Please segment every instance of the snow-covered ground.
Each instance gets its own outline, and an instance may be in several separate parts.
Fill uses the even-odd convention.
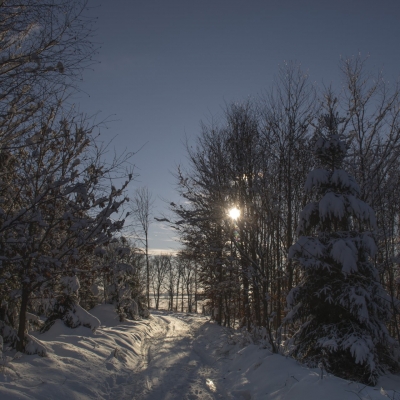
[[[4,366],[0,366],[0,399],[141,399],[146,400],[199,399],[272,399],[276,400],[291,399],[305,400],[338,399],[400,399],[400,376],[383,376],[378,386],[373,388],[327,375],[320,379],[320,371],[306,368],[291,359],[270,352],[256,345],[235,343],[235,336],[228,330],[208,321],[206,317],[194,314],[154,312],[149,320],[120,322],[111,305],[101,305],[90,311],[103,323],[94,334],[90,329],[81,327],[74,329],[67,328],[59,320],[47,333],[36,336],[47,346],[48,357],[30,356],[9,351],[5,353],[7,360]]]

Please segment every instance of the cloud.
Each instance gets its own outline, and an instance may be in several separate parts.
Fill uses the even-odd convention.
[[[150,255],[154,255],[167,254],[176,255],[178,251],[178,249],[172,249],[158,248],[156,249],[152,248],[154,249],[149,249],[149,253]]]

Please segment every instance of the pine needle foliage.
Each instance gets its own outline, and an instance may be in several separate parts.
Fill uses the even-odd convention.
[[[315,143],[314,153],[319,167],[310,172],[306,180],[305,189],[314,201],[307,204],[301,213],[298,229],[298,241],[289,249],[289,257],[301,267],[303,277],[301,282],[290,291],[287,299],[289,311],[285,321],[292,324],[296,331],[287,344],[289,353],[309,366],[316,366],[322,362],[327,371],[341,377],[375,385],[379,376],[387,368],[395,369],[396,363],[391,356],[394,341],[389,335],[386,324],[390,317],[390,300],[380,283],[378,273],[372,261],[377,251],[373,231],[377,228],[373,209],[358,197],[360,190],[355,180],[342,167],[346,156],[348,145],[338,130],[341,120],[333,110],[321,117]]]

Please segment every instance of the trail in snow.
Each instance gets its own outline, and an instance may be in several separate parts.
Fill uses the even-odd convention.
[[[160,312],[152,315],[163,329],[145,341],[144,352],[144,361],[140,369],[136,371],[136,381],[132,398],[136,400],[207,400],[211,399],[242,400],[321,400],[350,400],[356,398],[364,400],[375,400],[387,398],[400,400],[399,376],[382,377],[379,387],[369,387],[329,375],[320,380],[320,370],[307,368],[298,364],[295,360],[281,356],[257,345],[248,344],[244,348],[232,338],[228,339],[232,332],[213,323],[209,323],[204,317],[186,314],[168,314]]]
[[[149,319],[134,321],[127,320],[121,323],[112,305],[99,305],[90,311],[103,323],[94,334],[89,328],[80,327],[73,329],[67,328],[62,321],[57,321],[49,331],[43,334],[33,333],[48,348],[48,357],[18,353],[14,350],[6,350],[0,364],[0,400],[55,400],[117,400],[220,400],[355,400],[382,400],[387,399],[400,400],[400,375],[384,375],[376,387],[370,387],[325,374],[321,381],[319,369],[306,368],[292,359],[271,352],[261,344],[253,344],[250,337],[219,326],[196,314],[153,312]]]
[[[132,395],[134,400],[156,400],[163,399],[167,400],[180,399],[197,400],[228,399],[232,398],[219,383],[222,378],[215,366],[215,360],[208,353],[212,350],[204,331],[213,327],[207,326],[205,318],[193,316],[181,319],[176,316],[163,314],[153,315],[163,327],[163,332],[157,334],[144,343],[142,356],[144,361],[139,370],[135,372],[135,384]]]
[[[87,400],[96,399],[113,400],[117,399],[150,400],[187,400],[232,399],[231,395],[224,390],[221,374],[216,365],[218,357],[214,357],[216,345],[222,340],[221,327],[208,322],[207,318],[193,314],[171,314],[167,312],[154,312],[148,320],[126,321],[121,323],[112,305],[99,305],[90,311],[103,323],[94,334],[89,328],[80,327],[73,329],[67,328],[62,321],[57,321],[48,332],[43,334],[33,333],[47,348],[48,356],[44,358],[36,355],[31,356],[8,350],[0,364],[0,399],[49,399],[68,400],[72,399]]]

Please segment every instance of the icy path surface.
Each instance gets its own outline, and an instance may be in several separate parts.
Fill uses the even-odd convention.
[[[179,400],[187,399],[189,400],[234,399],[219,382],[223,379],[215,365],[216,359],[210,355],[215,351],[215,343],[211,343],[207,337],[216,337],[213,333],[208,331],[220,328],[212,324],[207,324],[207,320],[198,316],[190,316],[182,314],[182,318],[177,314],[154,313],[153,318],[159,319],[163,331],[146,340],[143,347],[143,363],[135,373],[135,383],[132,394],[134,400]]]

